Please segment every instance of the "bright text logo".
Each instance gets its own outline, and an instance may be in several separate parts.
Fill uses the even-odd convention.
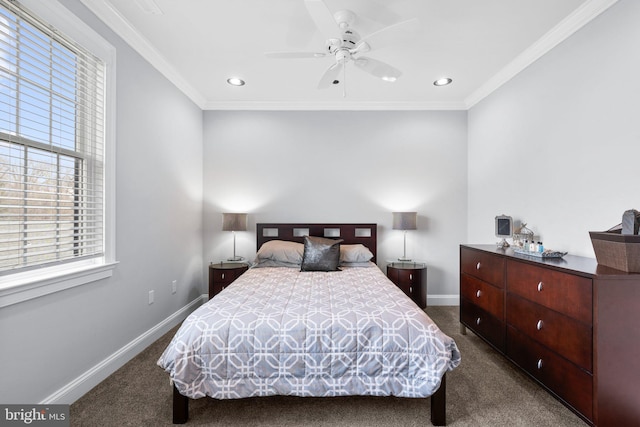
[[[68,427],[69,425],[69,405],[0,405],[0,426],[20,426],[22,425]]]

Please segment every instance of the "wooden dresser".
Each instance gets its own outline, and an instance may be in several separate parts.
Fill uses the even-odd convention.
[[[463,327],[469,328],[531,376],[556,397],[590,424],[598,426],[623,426],[640,425],[640,282],[640,274],[627,273],[598,265],[594,259],[568,255],[561,259],[546,260],[514,254],[511,249],[499,249],[492,245],[461,245],[460,250],[460,317]]]

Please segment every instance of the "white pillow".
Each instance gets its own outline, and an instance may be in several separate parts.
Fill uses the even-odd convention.
[[[340,263],[359,263],[366,262],[370,261],[373,257],[372,252],[368,248],[361,244],[356,244],[348,245],[342,244],[340,248]]]
[[[277,265],[288,266],[300,266],[303,257],[304,247],[302,243],[278,240],[272,240],[264,243],[257,252],[255,262],[257,264],[263,264],[271,266]]]

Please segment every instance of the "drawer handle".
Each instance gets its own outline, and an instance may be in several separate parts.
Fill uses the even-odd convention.
[[[481,318],[478,317],[476,320],[476,325],[480,325],[481,321]]]
[[[543,321],[541,320],[539,320],[536,325],[537,330],[540,331],[543,327]]]
[[[222,286],[221,289],[224,290],[225,288],[225,286]]]
[[[225,273],[222,273],[221,275],[221,279],[224,279],[225,277]]]
[[[543,283],[544,282],[540,281],[537,286],[538,293],[539,291],[540,293],[543,289]]]
[[[537,363],[537,367],[539,370],[542,369],[543,365],[543,360],[541,359],[539,359]]]
[[[410,285],[409,290],[411,294],[413,291],[413,289]]]
[[[481,263],[479,261],[476,266],[476,268],[478,271],[481,267]]]
[[[479,290],[477,290],[476,295],[477,298],[480,298],[482,294],[483,293]]]

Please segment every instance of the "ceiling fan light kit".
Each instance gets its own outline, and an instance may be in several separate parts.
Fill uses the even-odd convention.
[[[335,62],[325,71],[318,84],[318,89],[324,89],[339,83],[338,76],[342,73],[342,82],[346,84],[346,65],[351,62],[354,66],[375,77],[387,82],[394,82],[402,75],[401,71],[382,61],[361,55],[375,49],[375,40],[391,30],[400,30],[416,23],[417,19],[412,19],[387,26],[362,37],[352,28],[358,21],[357,14],[350,10],[338,10],[333,14],[322,0],[305,0],[305,5],[314,23],[325,39],[325,52],[266,52],[266,56],[272,58],[288,59],[297,58],[320,58],[333,55]],[[343,89],[343,97],[347,91]]]

